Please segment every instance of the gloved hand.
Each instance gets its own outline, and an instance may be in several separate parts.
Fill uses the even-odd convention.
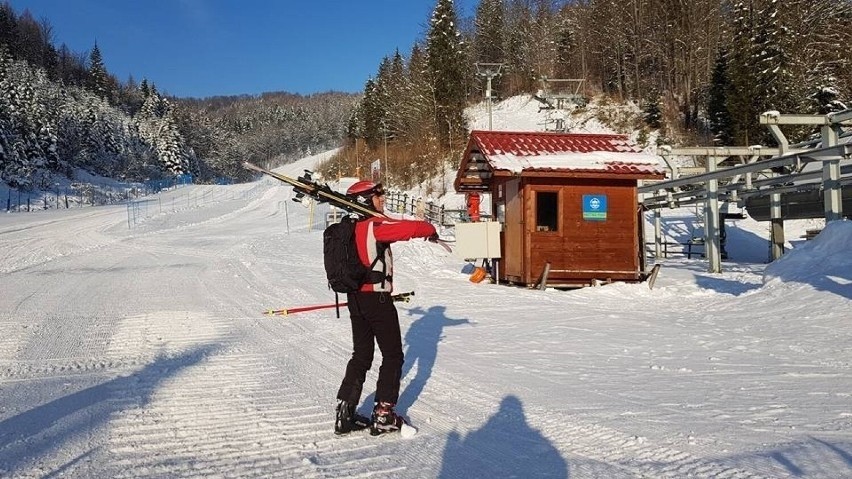
[[[434,233],[425,239],[428,241],[437,243],[439,239],[439,236],[437,232],[435,233]]]

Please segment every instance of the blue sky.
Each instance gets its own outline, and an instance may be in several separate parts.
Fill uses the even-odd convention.
[[[407,57],[414,42],[424,38],[435,0],[52,0],[10,0],[10,4],[19,15],[28,8],[36,20],[47,19],[54,29],[54,45],[65,43],[74,52],[88,52],[97,41],[108,70],[124,83],[131,74],[138,81],[145,77],[163,92],[180,97],[201,97],[283,91],[304,94],[328,91],[361,92],[366,80],[375,74],[383,57],[392,55],[397,48]],[[455,0],[461,16],[473,11],[477,0]]]

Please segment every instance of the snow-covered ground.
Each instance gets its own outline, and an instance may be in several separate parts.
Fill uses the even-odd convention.
[[[818,222],[788,222],[789,253],[768,266],[767,226],[748,219],[728,221],[728,254],[723,274],[709,274],[704,259],[666,258],[653,291],[645,284],[618,284],[572,291],[542,291],[468,281],[463,262],[430,242],[416,241],[394,245],[397,291],[417,290],[412,302],[399,305],[406,358],[399,410],[421,429],[412,439],[356,433],[338,438],[332,432],[334,397],[351,350],[347,315],[336,319],[333,309],[281,317],[263,316],[264,309],[334,302],[325,284],[321,258],[321,230],[307,220],[310,210],[290,201],[291,189],[268,178],[246,185],[191,186],[158,194],[158,204],[171,205],[131,226],[125,205],[0,215],[0,477],[84,477],[493,478],[497,477],[618,478],[836,478],[852,476],[852,222],[833,222],[813,241],[798,237]],[[676,239],[698,228],[692,209],[665,211],[666,233]],[[219,200],[193,204],[170,200],[193,191]],[[323,158],[319,154],[278,170],[296,174]],[[376,366],[369,377],[365,393],[372,394]],[[359,410],[369,412],[370,395]]]

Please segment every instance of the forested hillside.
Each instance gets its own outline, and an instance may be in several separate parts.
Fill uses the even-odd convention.
[[[110,45],[96,45],[87,53],[73,53],[63,44],[58,47],[54,44],[52,29],[47,20],[36,21],[28,10],[17,14],[6,1],[0,5],[0,179],[14,188],[24,191],[44,188],[56,173],[70,177],[77,168],[99,175],[135,181],[153,180],[190,173],[199,181],[239,181],[251,177],[240,165],[245,160],[267,164],[273,158],[280,162],[338,146],[343,136],[345,125],[358,94],[331,92],[307,96],[279,93],[203,99],[180,99],[171,97],[144,80],[137,83],[132,77],[123,83],[109,73],[102,60],[101,49]]]
[[[846,108],[852,95],[852,56],[848,53],[852,32],[852,0],[517,0],[479,0],[473,18],[459,20],[452,0],[438,0],[425,39],[414,46],[406,59],[398,51],[388,55],[365,85],[364,95],[348,129],[349,145],[329,167],[350,172],[387,151],[394,171],[410,170],[412,175],[436,170],[442,162],[456,163],[467,132],[460,112],[465,102],[483,99],[486,77],[477,74],[476,63],[500,64],[500,75],[492,78],[494,98],[539,91],[558,84],[555,79],[583,79],[581,93],[588,97],[602,94],[618,101],[630,100],[644,107],[648,129],[659,129],[665,142],[734,145],[773,144],[765,128],[758,124],[759,113],[770,110],[792,113],[826,113]],[[810,130],[789,131],[788,138],[803,139]]]
[[[100,174],[140,180],[190,172],[203,180],[247,178],[239,165],[244,159],[274,166],[306,153],[341,145],[345,146],[327,167],[327,174],[356,174],[377,158],[386,158],[402,183],[411,184],[456,163],[469,133],[463,108],[484,98],[485,77],[477,73],[477,63],[500,64],[500,75],[493,77],[492,99],[547,89],[546,79],[583,79],[581,94],[639,103],[646,112],[646,130],[658,130],[669,143],[744,145],[773,142],[758,122],[760,112],[825,113],[846,108],[852,95],[852,57],[847,52],[852,36],[852,0],[479,0],[471,17],[460,16],[454,0],[437,0],[424,37],[407,52],[389,51],[361,93],[325,93],[307,96],[279,93],[200,99],[175,99],[144,81],[116,79],[102,62],[100,51],[110,45],[94,45],[90,52],[76,53],[55,44],[49,23],[0,3],[0,177],[15,188],[35,188],[51,172],[69,173],[79,167]],[[810,130],[788,131],[792,141],[805,138]]]

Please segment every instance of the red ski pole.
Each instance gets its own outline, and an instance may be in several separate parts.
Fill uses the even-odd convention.
[[[332,303],[328,304],[306,306],[289,308],[275,309],[266,310],[263,314],[267,315],[282,316],[303,312],[333,308],[339,305]],[[394,302],[406,302],[410,301],[410,297],[414,295],[414,291],[402,293],[392,295],[391,297]],[[340,307],[345,306],[349,303],[344,302],[339,304]]]
[[[281,316],[303,312],[324,309],[333,308],[337,305],[333,304],[324,304],[322,305],[316,305],[299,307],[278,309],[276,310],[268,310],[263,313],[266,315],[277,315]],[[341,303],[342,307],[348,303]]]

